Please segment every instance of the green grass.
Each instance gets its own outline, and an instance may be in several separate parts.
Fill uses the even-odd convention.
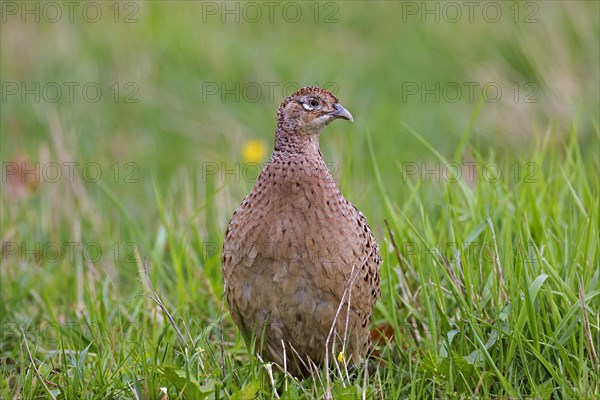
[[[527,24],[504,17],[500,22],[421,23],[418,18],[405,21],[400,2],[340,2],[337,23],[222,23],[216,18],[203,23],[201,3],[140,2],[136,24],[115,24],[110,17],[96,23],[23,23],[11,16],[1,26],[1,81],[5,82],[98,82],[106,94],[97,104],[81,100],[50,102],[12,96],[2,102],[1,279],[0,399],[158,398],[165,387],[169,398],[227,398],[359,398],[596,398],[600,396],[600,228],[600,147],[598,73],[600,69],[598,3],[537,2],[536,23]],[[381,296],[372,325],[394,331],[394,338],[378,345],[378,356],[346,374],[343,361],[314,379],[299,381],[258,360],[244,342],[223,305],[219,250],[227,221],[256,178],[256,166],[242,162],[242,149],[249,139],[272,143],[275,111],[283,92],[252,101],[245,97],[203,96],[206,82],[228,85],[269,82],[306,84],[335,82],[341,103],[353,113],[356,123],[336,122],[324,132],[320,143],[343,193],[365,213],[376,234],[383,255]],[[498,102],[462,98],[456,102],[415,97],[402,100],[406,84],[463,82],[500,83],[508,95]],[[514,100],[514,86],[536,85],[535,103]],[[136,104],[122,102],[127,81],[137,84]],[[20,178],[10,169],[23,163],[39,172]],[[109,86],[118,81],[122,96],[115,103]],[[59,163],[63,176],[52,180],[51,163]],[[68,162],[78,163],[70,180]]]

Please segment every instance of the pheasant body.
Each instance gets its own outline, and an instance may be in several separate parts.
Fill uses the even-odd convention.
[[[280,365],[295,375],[306,374],[313,363],[318,366],[325,362],[327,352],[330,360],[343,350],[346,358],[355,364],[367,353],[369,345],[369,326],[374,305],[379,296],[379,267],[381,259],[374,237],[364,215],[343,197],[324,162],[318,143],[320,130],[336,117],[351,119],[351,115],[337,103],[335,96],[320,88],[311,87],[302,89],[285,100],[279,108],[275,147],[270,160],[261,173],[254,187],[231,218],[224,240],[222,266],[227,301],[234,321],[246,337],[256,337],[263,357]]]

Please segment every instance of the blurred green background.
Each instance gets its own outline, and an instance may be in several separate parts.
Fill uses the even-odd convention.
[[[431,155],[405,131],[404,122],[419,132],[443,154],[451,155],[483,95],[483,104],[473,126],[472,139],[482,153],[524,154],[537,137],[551,131],[554,142],[561,142],[575,123],[584,148],[591,152],[592,131],[599,108],[598,2],[431,2],[324,2],[268,3],[151,1],[147,2],[95,3],[95,7],[47,7],[42,3],[10,3],[3,8],[1,63],[3,87],[2,115],[2,160],[12,160],[19,153],[36,162],[43,148],[56,151],[50,124],[54,119],[76,161],[100,163],[106,177],[113,162],[137,164],[142,185],[114,185],[118,195],[139,203],[148,193],[148,179],[155,174],[162,189],[183,169],[200,170],[203,163],[241,162],[244,143],[257,138],[271,148],[277,104],[299,86],[318,84],[329,86],[356,118],[354,124],[335,124],[323,136],[321,143],[327,159],[340,166],[338,174],[354,198],[368,195],[371,181],[365,131],[370,135],[386,182],[393,196],[402,196],[398,162],[424,161]],[[144,207],[132,207],[132,212],[144,212]],[[40,100],[25,90],[36,90]],[[57,101],[56,87],[63,91]]]

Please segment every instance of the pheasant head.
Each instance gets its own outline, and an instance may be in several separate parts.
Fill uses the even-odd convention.
[[[304,136],[315,136],[332,121],[339,118],[353,121],[352,115],[342,106],[338,103],[338,99],[333,94],[326,90],[315,86],[310,87],[303,87],[284,100],[279,107],[277,115],[278,129],[278,134],[288,134]]]

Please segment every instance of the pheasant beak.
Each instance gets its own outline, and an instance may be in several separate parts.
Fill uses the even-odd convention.
[[[348,120],[352,122],[353,122],[353,117],[349,111],[348,111],[342,106],[338,103],[335,103],[334,106],[335,110],[327,114],[334,117],[335,118],[340,118]]]

